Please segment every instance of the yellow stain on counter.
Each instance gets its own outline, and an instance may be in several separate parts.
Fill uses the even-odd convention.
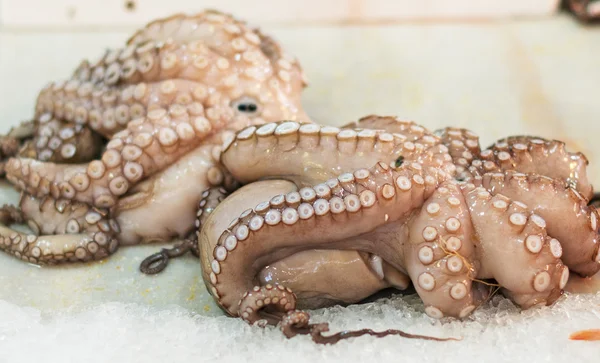
[[[150,288],[148,288],[144,290],[139,293],[144,297],[147,297],[151,292],[152,289]]]
[[[198,281],[199,277],[197,276],[196,275],[193,279],[191,284],[189,288],[190,293],[188,297],[187,296],[187,301],[192,301],[196,299]]]

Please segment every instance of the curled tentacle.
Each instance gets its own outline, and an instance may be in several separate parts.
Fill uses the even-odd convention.
[[[11,157],[15,156],[26,142],[32,138],[35,132],[35,123],[32,121],[26,121],[15,127],[12,127],[6,135],[0,135],[0,176],[4,176],[6,161]]]
[[[26,195],[21,200],[21,211],[27,211],[22,217],[36,234],[25,234],[6,227],[9,223],[0,226],[0,234],[1,240],[0,249],[16,257],[35,264],[55,264],[67,262],[83,262],[101,259],[115,252],[118,247],[118,241],[113,237],[120,230],[115,221],[106,217],[102,211],[96,211],[82,203],[72,203],[66,200],[54,200],[50,198],[42,200]],[[22,221],[11,217],[12,221],[17,223]],[[44,233],[58,233],[55,235],[48,235]]]
[[[203,260],[203,266],[211,292],[226,311],[235,316],[239,315],[237,303],[243,293],[254,286],[247,286],[258,273],[261,267],[283,259],[303,249],[349,249],[356,240],[352,237],[370,231],[390,221],[396,221],[403,218],[433,192],[440,181],[444,179],[435,168],[428,169],[406,165],[394,171],[381,163],[370,170],[362,169],[349,176],[343,176],[300,193],[298,201],[293,200],[287,201],[284,196],[274,198],[244,213],[227,228],[217,241],[205,241],[209,234],[205,229],[200,237],[202,246],[215,245],[214,252]],[[380,250],[373,243],[379,239],[377,232],[371,238],[365,237],[363,250],[382,256],[389,256],[393,251]],[[343,222],[348,228],[323,231],[325,227],[334,221]],[[266,252],[273,249],[279,252],[273,255]],[[397,263],[390,262],[392,266],[398,267]]]
[[[12,224],[18,224],[23,223],[25,218],[23,213],[21,209],[12,205],[3,205],[0,209],[0,224],[8,226]]]
[[[485,174],[481,181],[477,181],[493,194],[502,194],[526,204],[529,208],[548,222],[547,227],[548,234],[557,239],[562,247],[562,261],[573,271],[584,276],[591,276],[600,270],[600,238],[598,230],[599,216],[595,207],[587,205],[587,200],[570,185],[558,178],[554,179],[536,174],[524,174],[511,171],[503,173],[491,173]]]
[[[406,289],[409,283],[403,274],[394,273],[390,267],[377,256],[351,251],[308,249],[264,267],[256,277],[262,285],[277,284],[292,287],[301,301],[299,307],[312,309],[331,305],[332,303],[357,302],[384,288],[392,286],[401,289]],[[312,198],[308,188],[302,189],[299,194],[292,182],[270,180],[256,182],[246,185],[229,196],[226,203],[217,207],[212,213],[216,213],[220,218],[203,220],[205,213],[200,214],[201,226],[198,230],[198,239],[207,240],[203,235],[211,235],[209,244],[200,244],[203,264],[210,263],[211,251],[214,247],[213,242],[218,240],[218,235],[231,221],[235,221],[241,210],[247,210],[273,193],[284,193],[285,199],[292,203]],[[206,272],[203,276],[207,286],[210,286],[209,276]],[[212,203],[207,202],[204,209]]]
[[[212,122],[201,116],[195,116],[183,107],[178,108],[173,106],[170,113],[162,109],[153,110],[148,117],[129,124],[127,129],[115,135],[109,144],[101,159],[84,165],[60,165],[44,163],[29,159],[11,159],[7,166],[7,177],[11,182],[23,184],[28,192],[40,196],[51,194],[54,198],[62,197],[91,204],[97,207],[106,208],[114,206],[118,198],[126,193],[130,187],[149,175],[164,169],[198,145],[200,141],[210,135],[217,121]]]
[[[269,285],[263,286],[256,286],[251,290],[245,293],[239,303],[243,319],[248,323],[263,326],[267,324],[280,325],[280,329],[287,338],[291,338],[299,334],[309,334],[317,344],[333,344],[345,339],[367,335],[382,337],[390,335],[397,335],[407,338],[440,341],[459,340],[455,338],[440,338],[409,334],[399,330],[390,329],[383,332],[375,332],[369,328],[355,331],[344,331],[325,337],[323,333],[329,331],[328,323],[309,324],[310,317],[308,313],[295,309],[296,303],[296,298],[292,290],[281,285]]]
[[[289,311],[295,310],[296,304],[296,298],[290,289],[278,284],[274,285],[268,284],[264,286],[254,286],[251,290],[246,291],[239,302],[239,309],[241,318],[250,324],[256,324],[264,326],[267,324],[276,325],[281,320],[283,315]]]
[[[197,241],[194,239],[186,239],[186,240],[168,249],[164,248],[160,251],[144,259],[140,265],[140,272],[150,275],[159,273],[165,269],[170,259],[176,258],[184,255],[189,252],[197,251]]]
[[[465,180],[470,179],[473,175],[469,172],[469,167],[474,161],[479,159],[481,151],[478,136],[469,130],[458,128],[449,127],[440,130],[436,130],[434,134],[440,137],[442,144],[448,147],[450,155],[456,168],[456,178],[459,180]]]
[[[525,309],[539,304],[550,305],[560,297],[569,277],[569,269],[561,263],[561,242],[547,235],[545,220],[519,201],[512,200],[500,194],[493,196],[483,187],[476,188],[471,184],[465,184],[462,189],[462,193],[468,206],[475,236],[479,242],[477,255],[480,266],[477,278],[484,279],[493,278],[504,288],[504,293]]]
[[[591,199],[593,189],[588,180],[586,169],[588,161],[581,152],[574,153],[568,152],[563,142],[528,136],[515,136],[500,140],[488,149],[481,152],[480,159],[473,163],[470,171],[476,176],[482,176],[486,173],[514,170],[526,174],[533,173],[562,180],[571,185],[586,199]]]
[[[44,114],[39,119],[38,127],[32,140],[26,143],[25,147],[19,152],[19,157],[37,159],[43,161],[48,161],[60,163],[72,163],[89,162],[94,158],[99,156],[103,141],[99,135],[93,132],[88,128],[72,123],[63,123],[55,119],[51,119],[50,114]]]

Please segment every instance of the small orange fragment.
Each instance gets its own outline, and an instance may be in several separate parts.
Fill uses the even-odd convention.
[[[600,341],[600,329],[590,329],[588,330],[584,330],[576,332],[570,335],[569,339],[574,340],[596,341]]]

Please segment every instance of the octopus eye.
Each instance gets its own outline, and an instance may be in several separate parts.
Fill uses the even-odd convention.
[[[244,114],[253,115],[257,114],[259,111],[259,104],[257,100],[251,97],[245,96],[232,102],[232,107],[239,112]]]
[[[404,158],[405,157],[402,156],[398,157],[395,161],[395,167],[398,168],[402,165],[404,161]]]

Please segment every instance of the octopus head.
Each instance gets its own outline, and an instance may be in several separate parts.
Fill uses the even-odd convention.
[[[233,117],[233,128],[282,120],[309,121],[301,106],[301,93],[306,83],[301,67],[295,58],[289,55],[274,39],[232,15],[213,10],[208,10],[193,16],[179,14],[152,22],[132,36],[128,41],[128,45],[141,45],[150,42],[158,44],[163,49],[173,48],[172,52],[184,55],[177,63],[190,65],[181,75],[170,75],[188,79],[196,85],[201,84],[192,95],[197,100],[202,100],[205,107],[219,109],[218,113],[227,123],[231,123]]]
[[[247,38],[254,40],[254,47],[242,53],[236,53],[232,62],[235,68],[235,85],[229,85],[230,104],[237,118],[250,119],[250,124],[260,124],[271,121],[288,120],[294,120],[307,123],[309,120],[301,105],[301,94],[306,84],[300,64],[294,58],[284,53],[278,43],[271,38],[257,31],[247,34]],[[232,82],[230,78],[224,78],[223,83]]]

